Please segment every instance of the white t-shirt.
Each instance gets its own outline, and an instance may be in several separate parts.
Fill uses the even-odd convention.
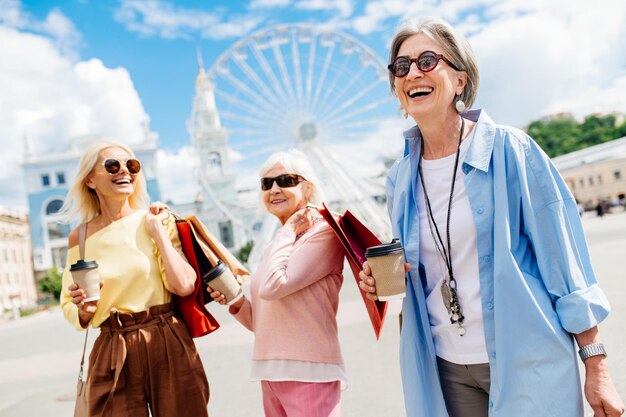
[[[448,280],[448,272],[444,259],[437,250],[429,224],[429,219],[421,181],[418,185],[418,207],[420,219],[420,263],[424,266],[426,274],[426,283],[425,294],[431,329],[437,356],[456,364],[475,364],[488,362],[483,325],[477,252],[477,237],[469,200],[464,185],[465,175],[462,170],[462,163],[473,135],[462,141],[452,203],[450,225],[450,241],[454,276],[457,283],[457,294],[464,318],[465,336],[459,336],[457,332],[457,324],[451,324],[449,315],[443,302],[441,288],[444,278]],[[453,169],[456,157],[456,153],[436,160],[422,160],[422,172],[433,215],[443,242],[447,250],[446,224]],[[433,226],[433,231],[436,240],[436,232]]]

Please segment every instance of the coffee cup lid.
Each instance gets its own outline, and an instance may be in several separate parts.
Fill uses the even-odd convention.
[[[390,243],[385,243],[380,245],[374,246],[367,248],[365,253],[366,257],[370,257],[383,256],[400,252],[403,250],[402,246],[398,239],[394,238]]]
[[[87,261],[83,259],[79,259],[76,263],[71,265],[70,267],[70,271],[80,270],[85,269],[91,269],[99,267],[96,261]]]
[[[208,283],[209,282],[223,273],[227,268],[226,264],[225,264],[220,260],[216,265],[203,276],[203,280]]]

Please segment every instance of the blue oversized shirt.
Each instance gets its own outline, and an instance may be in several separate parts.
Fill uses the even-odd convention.
[[[594,275],[576,203],[562,178],[548,157],[532,139],[520,130],[495,124],[483,110],[464,113],[466,118],[476,122],[474,137],[462,164],[467,192],[477,233],[479,273],[485,336],[491,374],[489,417],[577,417],[583,415],[582,395],[573,336],[595,326],[609,314],[609,304]],[[447,417],[438,375],[435,352],[424,294],[424,270],[419,261],[419,214],[417,210],[418,165],[421,139],[419,130],[416,126],[405,133],[405,156],[391,168],[387,181],[388,204],[394,235],[404,244],[407,261],[413,266],[407,280],[407,295],[402,306],[403,322],[400,343],[400,358],[407,417]]]

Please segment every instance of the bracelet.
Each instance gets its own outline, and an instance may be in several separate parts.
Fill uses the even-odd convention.
[[[595,356],[602,355],[607,356],[607,353],[602,343],[593,343],[581,347],[578,353],[579,353],[580,357],[583,362],[590,357]]]

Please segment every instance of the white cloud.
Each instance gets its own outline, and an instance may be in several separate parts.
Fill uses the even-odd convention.
[[[25,183],[20,166],[22,160],[24,137],[29,136],[36,154],[63,149],[73,137],[86,134],[100,134],[131,144],[144,139],[142,124],[147,118],[127,70],[123,68],[109,69],[96,59],[77,63],[64,53],[61,46],[53,39],[37,34],[25,32],[0,24],[0,88],[0,162],[4,168],[0,173],[0,205],[25,207]],[[70,27],[62,23],[59,27]]]
[[[11,27],[20,28],[27,27],[29,18],[22,10],[20,0],[0,0],[0,23]]]
[[[71,20],[64,15],[59,9],[53,9],[48,15],[45,21],[39,26],[43,32],[48,34],[54,38],[59,46],[67,52],[79,45],[81,37]]]
[[[252,0],[247,8],[252,9],[271,8],[286,7],[291,4],[291,0]]]
[[[191,146],[186,146],[174,151],[167,151],[160,149],[157,153],[157,174],[159,185],[164,201],[171,201],[177,204],[189,203],[194,201],[200,189],[197,181],[194,177],[194,170],[198,163],[196,152]]]
[[[340,17],[345,18],[351,16],[354,10],[354,0],[300,0],[295,3],[295,7],[299,9],[317,11],[321,10],[326,11],[335,11],[339,12]]]
[[[370,1],[366,4],[364,14],[356,17],[351,22],[352,27],[358,34],[365,34],[382,31],[386,29],[385,20],[392,18],[397,18],[404,15],[417,8],[423,8],[422,3],[414,0],[376,0]]]
[[[43,22],[38,21],[23,9],[21,2],[18,0],[0,0],[0,24],[7,27],[25,30],[45,35],[52,39],[62,52],[66,55],[71,55],[76,47],[80,45],[81,36],[71,21],[57,8],[53,9],[47,16]]]
[[[626,103],[623,99],[623,88],[626,76],[626,49],[623,41],[626,37],[626,4],[621,0],[607,0],[590,5],[586,0],[556,0],[549,2],[541,0],[454,0],[442,2],[431,0],[420,2],[412,0],[372,0],[366,4],[363,14],[347,20],[343,24],[362,34],[381,32],[388,33],[389,41],[393,35],[393,28],[403,20],[428,16],[435,16],[446,20],[467,36],[478,58],[481,74],[481,85],[477,105],[486,109],[497,122],[524,126],[530,121],[554,112],[570,111],[580,118],[595,111],[606,112],[618,111],[626,112]]]
[[[596,111],[608,112],[615,111],[626,112],[626,103],[623,99],[623,87],[626,76],[626,50],[622,44],[626,36],[626,8],[618,1],[599,2],[592,7],[580,2],[568,2],[569,7],[555,5],[538,7],[520,15],[508,11],[487,25],[478,33],[469,39],[479,59],[482,80],[479,98],[479,104],[488,110],[496,121],[521,126],[544,115],[557,112],[572,112],[579,118]]]
[[[114,15],[116,20],[125,25],[126,29],[147,36],[156,36],[168,39],[182,38],[187,39],[192,37],[196,33],[207,39],[224,39],[242,36],[252,30],[262,21],[261,17],[253,15],[241,16],[234,16],[225,20],[221,12],[211,13],[201,10],[174,6],[168,2],[157,0],[122,0],[120,7],[116,10]]]

